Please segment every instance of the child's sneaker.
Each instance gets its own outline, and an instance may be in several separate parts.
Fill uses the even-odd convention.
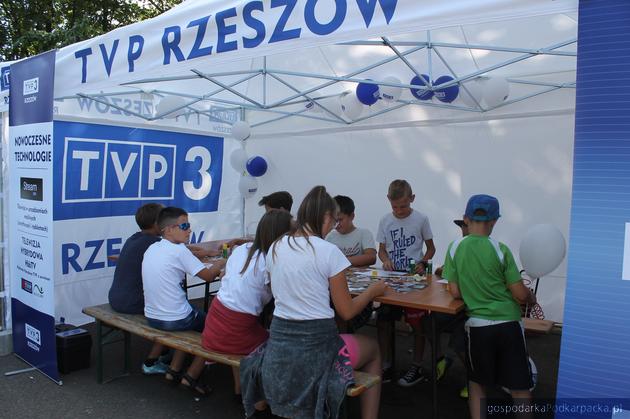
[[[159,362],[166,365],[170,365],[173,355],[172,351],[166,351],[166,352],[159,356],[158,358],[158,362]]]
[[[437,362],[436,368],[437,372],[437,380],[440,381],[445,375],[452,363],[451,359],[447,357],[441,357]]]
[[[421,382],[428,382],[430,378],[429,377],[421,366],[412,365],[403,377],[398,380],[398,385],[405,387],[409,387]]]
[[[144,362],[142,365],[142,373],[146,375],[150,375],[165,374],[169,366],[159,361],[157,361],[151,366],[147,366]]]

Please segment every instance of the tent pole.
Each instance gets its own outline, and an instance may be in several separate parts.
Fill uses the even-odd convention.
[[[263,59],[263,103],[266,108],[267,105],[267,63],[266,56],[264,56]]]
[[[241,237],[245,237],[245,206],[246,202],[245,197],[241,195]],[[241,107],[240,112],[240,120],[246,122],[246,116],[245,109]],[[244,148],[245,144],[245,143],[241,144]]]

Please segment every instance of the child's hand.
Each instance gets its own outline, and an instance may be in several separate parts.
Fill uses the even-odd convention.
[[[423,275],[425,272],[425,265],[422,260],[416,266],[415,273],[419,275]]]
[[[224,268],[227,261],[227,259],[218,259],[212,261],[212,265],[210,266],[215,267],[221,269],[223,269]]]
[[[390,288],[384,280],[380,280],[370,285],[366,291],[370,293],[371,299],[381,296]]]
[[[387,271],[393,271],[394,269],[394,267],[392,261],[389,259],[385,261],[382,264],[383,269]]]

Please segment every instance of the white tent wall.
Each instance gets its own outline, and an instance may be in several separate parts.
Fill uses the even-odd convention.
[[[574,98],[571,90],[515,106],[510,113],[466,116],[458,124],[454,118],[389,123],[396,112],[381,117],[372,124],[332,129],[308,129],[296,119],[290,119],[263,130],[251,137],[246,144],[248,155],[264,155],[271,165],[266,175],[260,178],[258,194],[246,202],[246,227],[251,234],[263,210],[256,205],[261,196],[279,190],[290,191],[294,198],[293,214],[312,185],[324,184],[331,194],[344,194],[353,198],[356,206],[356,225],[370,229],[375,235],[379,218],[391,210],[386,195],[389,182],[397,178],[407,179],[413,187],[416,197],[413,207],[429,216],[436,246],[434,266],[442,264],[448,244],[461,234],[451,220],[462,217],[468,196],[477,193],[487,193],[497,196],[501,202],[502,216],[492,236],[511,247],[519,266],[518,254],[520,240],[533,224],[550,223],[558,227],[568,239],[571,194],[574,114],[573,110]],[[566,269],[566,261],[553,273],[541,279],[538,292],[539,300],[547,319],[562,322]],[[406,110],[420,119],[426,117],[423,110],[417,107]],[[541,105],[547,110],[538,113]]]

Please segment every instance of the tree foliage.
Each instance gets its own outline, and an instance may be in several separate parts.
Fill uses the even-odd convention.
[[[0,62],[19,59],[64,46],[108,32],[118,27],[156,16],[182,1],[182,0],[14,0],[0,0]]]

